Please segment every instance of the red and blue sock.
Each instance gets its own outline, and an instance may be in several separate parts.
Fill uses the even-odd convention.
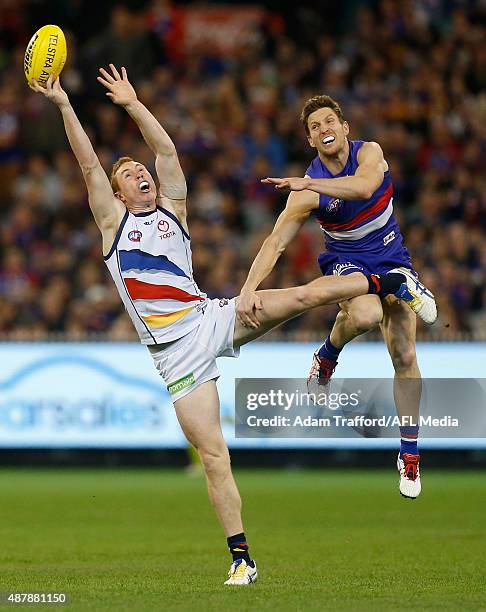
[[[375,294],[382,298],[388,295],[397,293],[403,283],[406,283],[406,278],[404,274],[400,273],[389,273],[387,274],[372,274],[366,275],[369,284],[368,293],[371,294]]]
[[[406,453],[417,455],[419,454],[418,446],[418,442],[419,426],[408,426],[400,427],[401,442],[400,445],[400,455],[403,459],[403,455]]]
[[[319,348],[318,354],[320,358],[325,358],[332,361],[337,361],[339,355],[342,349],[334,346],[331,341],[329,336],[325,340],[323,345]]]

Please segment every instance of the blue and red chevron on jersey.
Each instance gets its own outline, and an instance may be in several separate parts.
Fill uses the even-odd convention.
[[[388,235],[402,244],[400,231],[393,212],[393,187],[390,172],[386,171],[382,182],[370,198],[359,200],[345,200],[320,194],[319,199],[319,208],[314,210],[314,214],[324,233],[326,247],[328,252],[375,250],[385,245]],[[335,178],[354,175],[358,167],[358,153],[364,141],[349,141],[349,156],[345,166],[340,173],[333,175],[318,156],[312,161],[306,172],[306,176],[313,178]]]
[[[369,206],[349,220],[335,223],[329,223],[323,220],[317,219],[323,229],[328,231],[349,230],[361,227],[380,216],[391,203],[393,191],[393,187],[388,176],[384,180],[380,187],[372,196],[369,200],[366,200]],[[384,186],[385,182],[390,182],[386,189]]]
[[[199,290],[193,278],[190,237],[174,213],[160,206],[151,211],[139,213],[126,212],[109,253],[104,258],[116,285],[127,311],[131,318],[143,344],[152,345],[175,341],[185,335],[198,326],[201,320],[206,301],[206,295]]]

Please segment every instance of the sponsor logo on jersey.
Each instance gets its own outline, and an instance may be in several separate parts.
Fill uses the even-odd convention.
[[[342,275],[345,270],[352,269],[363,271],[362,267],[354,263],[350,262],[344,262],[346,263],[342,263],[336,264],[333,270],[333,274],[336,275]]]
[[[396,235],[394,230],[388,234],[383,238],[383,242],[384,246],[385,246],[396,238]]]
[[[341,206],[343,202],[343,200],[337,198],[329,202],[325,208],[326,212],[331,213],[335,213],[338,211]]]
[[[163,219],[158,222],[158,230],[163,233],[161,233],[159,237],[163,239],[169,238],[176,235],[174,231],[169,231],[169,223],[165,220]]]
[[[140,242],[142,236],[142,232],[141,232],[138,230],[133,230],[128,233],[128,237],[130,241],[136,242]]]
[[[220,307],[224,307],[228,305],[229,301],[228,299],[220,299],[219,304]]]
[[[167,388],[170,394],[173,395],[195,384],[196,380],[194,375],[195,374],[191,373],[169,384]]]
[[[149,221],[145,221],[144,224],[145,225],[151,225],[154,221],[154,219],[153,219]]]

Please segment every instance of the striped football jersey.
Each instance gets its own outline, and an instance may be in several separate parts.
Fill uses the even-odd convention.
[[[393,187],[389,169],[384,174],[383,182],[368,199],[354,199],[345,200],[325,195],[319,194],[319,207],[312,212],[323,231],[327,252],[356,252],[376,250],[382,248],[386,241],[387,236],[402,237],[393,210]],[[306,172],[306,177],[317,178],[335,178],[354,175],[358,167],[358,153],[364,142],[349,140],[349,156],[345,166],[340,173],[333,175],[318,156],[312,161]]]
[[[130,316],[143,344],[150,345],[171,342],[187,334],[200,323],[207,296],[200,291],[193,278],[192,255],[189,236],[175,215],[164,208],[158,207],[154,211],[143,213],[133,213],[126,211],[110,251],[104,258],[127,311]]]

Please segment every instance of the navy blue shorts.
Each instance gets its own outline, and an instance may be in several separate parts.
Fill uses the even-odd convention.
[[[414,271],[408,250],[401,245],[400,248],[391,250],[385,248],[381,250],[372,251],[346,252],[326,251],[319,256],[318,261],[320,267],[323,275],[346,275],[355,272],[361,272],[365,274],[375,273],[384,274],[395,268],[404,267]]]

